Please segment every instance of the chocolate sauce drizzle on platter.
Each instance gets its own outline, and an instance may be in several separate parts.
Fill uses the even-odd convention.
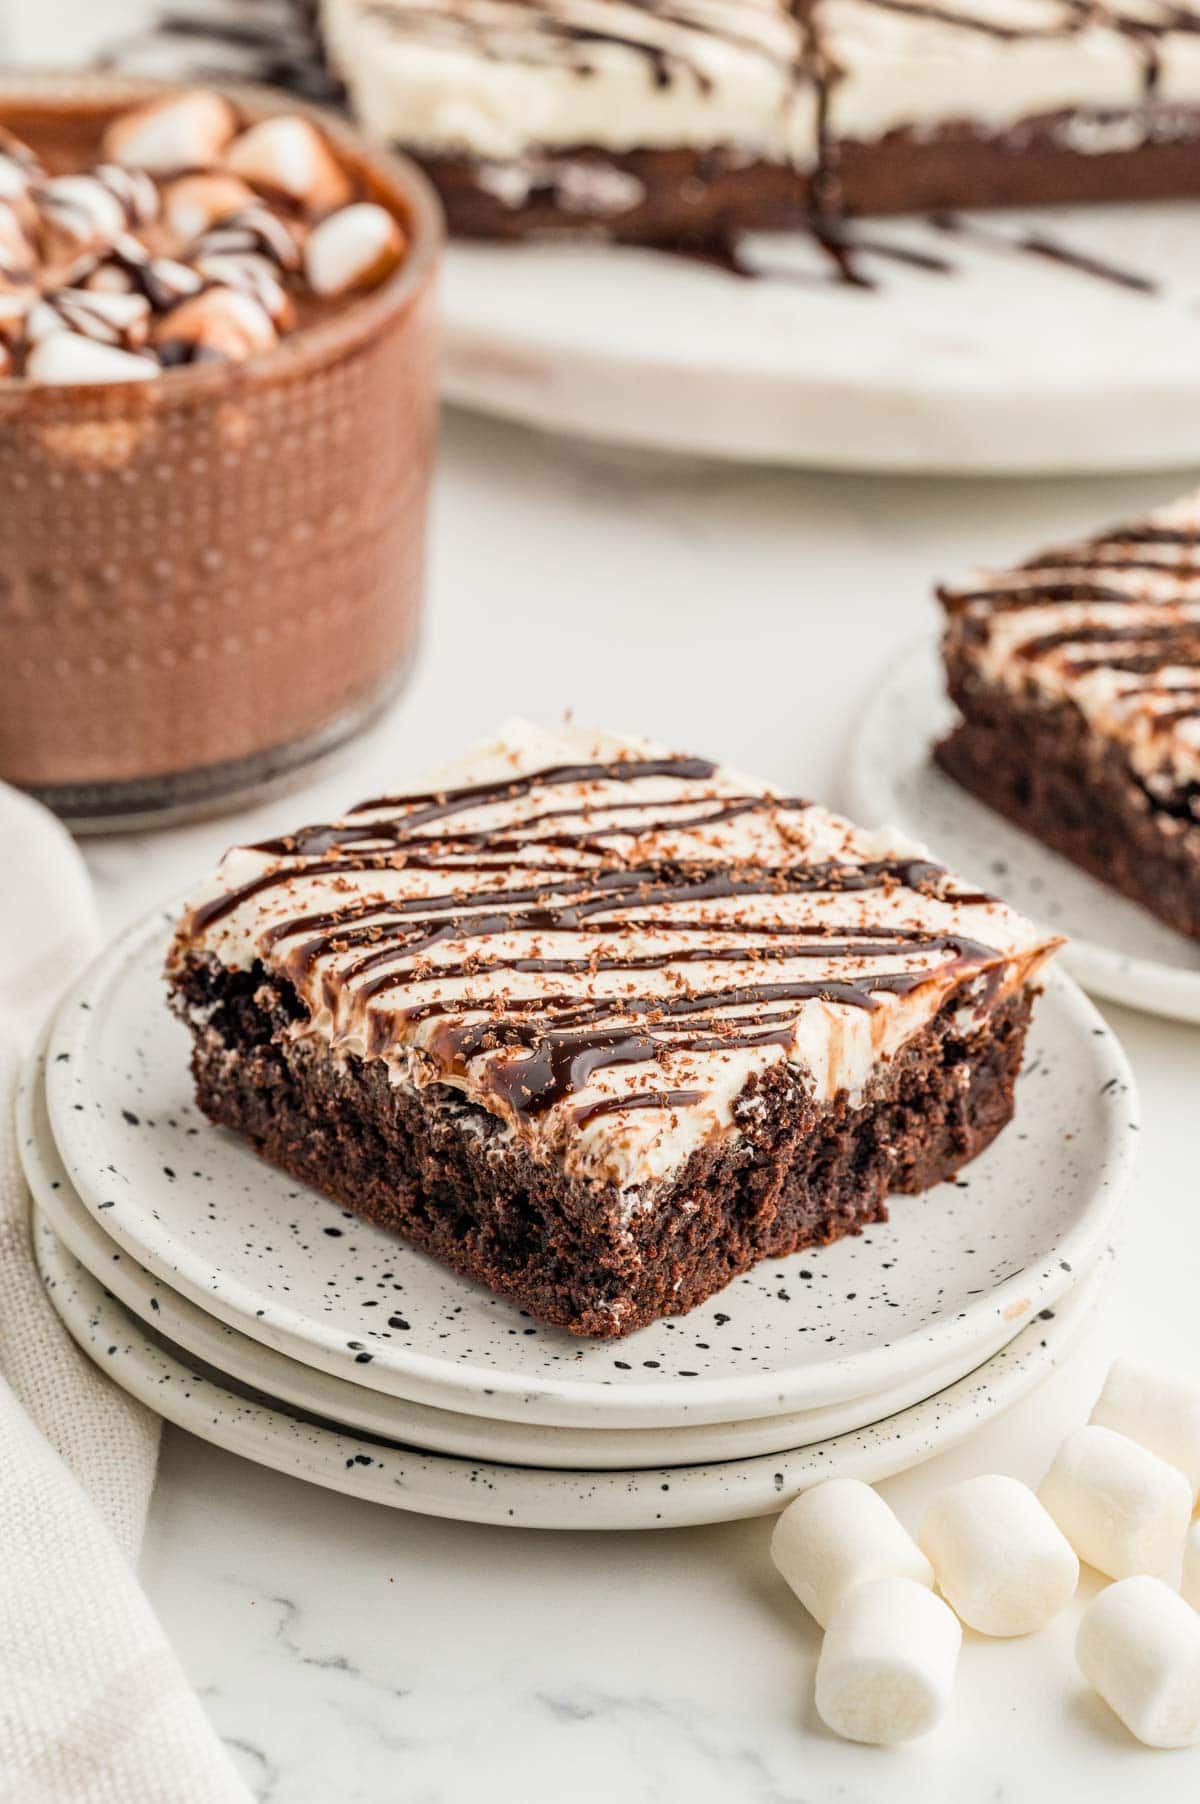
[[[801,1012],[811,1003],[866,1016],[929,986],[930,1013],[953,997],[975,1012],[991,1007],[1014,969],[1011,959],[970,928],[971,912],[995,907],[924,857],[856,855],[852,830],[798,798],[747,791],[705,759],[630,757],[607,762],[556,765],[488,782],[379,798],[342,818],[245,849],[261,869],[192,911],[186,939],[197,947],[247,909],[256,953],[332,1024],[333,1041],[372,1059],[402,1052],[419,1058],[434,1080],[466,1081],[513,1120],[533,1120],[580,1093],[602,1072],[616,1094],[581,1097],[570,1116],[577,1130],[626,1110],[680,1113],[705,1100],[705,1082],[733,1055],[794,1049]],[[637,1080],[621,1088],[622,1066]]]

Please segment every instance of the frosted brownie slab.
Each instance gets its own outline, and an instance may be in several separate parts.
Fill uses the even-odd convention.
[[[280,1166],[548,1321],[585,1335],[614,1336],[694,1305],[758,1260],[836,1238],[885,1217],[888,1192],[920,1190],[947,1176],[986,1145],[1009,1118],[1036,976],[1057,943],[893,835],[868,835],[830,813],[708,762],[613,736],[515,726],[456,766],[322,825],[229,853],[181,919],[168,962],[173,1005],[194,1034],[193,1066],[200,1106]]]
[[[793,222],[809,208],[837,214],[1200,192],[1200,5],[1188,0],[952,0],[933,6],[904,0],[323,0],[321,17],[328,53],[367,129],[416,153],[432,173],[457,231],[503,236],[586,229],[633,241],[682,244],[718,240],[732,232]]]
[[[1186,934],[1200,938],[1200,492],[1170,506],[1090,539],[1052,549],[1009,571],[979,573],[939,591],[947,616],[944,651],[949,690],[963,717],[936,755],[954,778],[1014,821]]]

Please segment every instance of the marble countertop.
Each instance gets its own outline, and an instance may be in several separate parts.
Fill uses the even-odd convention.
[[[1200,1754],[1152,1754],[1136,1748],[1081,1684],[1072,1662],[1073,1613],[1028,1644],[990,1643],[968,1635],[952,1718],[930,1740],[900,1753],[847,1747],[824,1732],[810,1704],[816,1632],[768,1564],[766,1522],[689,1531],[598,1536],[507,1531],[428,1520],[342,1499],[240,1462],[168,1429],[144,1561],[148,1591],[219,1729],[263,1804],[559,1804],[894,1804],[1054,1799],[1055,1804],[1168,1804],[1200,1788]],[[411,688],[386,722],[301,793],[240,817],[167,832],[92,841],[87,853],[111,930],[188,883],[235,837],[290,825],[446,754],[511,713],[604,722],[721,755],[794,790],[837,802],[844,746],[876,671],[935,623],[929,579],[1130,513],[1187,486],[1188,476],[1054,483],[924,483],[723,468],[561,443],[455,416],[445,423],[425,644]],[[1194,1362],[1200,1258],[1192,1114],[1200,1076],[1200,1032],[1111,1009],[1144,1093],[1144,1148],[1115,1289],[1084,1345],[1039,1394],[957,1451],[884,1487],[911,1525],[939,1482],[998,1467],[1036,1481],[1063,1432],[1085,1416],[1107,1360],[1119,1346]]]

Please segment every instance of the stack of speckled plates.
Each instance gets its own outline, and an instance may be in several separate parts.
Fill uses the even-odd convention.
[[[696,1523],[767,1513],[813,1478],[838,1473],[878,1479],[942,1450],[1029,1391],[1065,1357],[1103,1284],[1113,1220],[1128,1178],[1137,1125],[1130,1073],[1116,1040],[1071,980],[1055,975],[1036,1010],[1014,1124],[954,1182],[896,1203],[891,1222],[854,1239],[763,1265],[687,1316],[661,1322],[620,1341],[582,1342],[541,1324],[259,1161],[247,1145],[209,1125],[191,1101],[187,1036],[166,1010],[161,972],[167,929],[159,912],[104,953],[60,1008],[27,1072],[19,1104],[23,1161],[35,1202],[35,1247],[49,1294],[77,1342],[121,1384],[179,1426],[255,1461],[382,1503],[449,1517],[544,1527],[628,1528]]]

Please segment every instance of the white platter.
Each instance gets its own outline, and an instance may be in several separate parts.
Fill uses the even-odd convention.
[[[1059,961],[1087,989],[1097,995],[1178,1020],[1200,1023],[1200,944],[1180,934],[1012,824],[954,783],[932,763],[932,748],[957,718],[946,694],[936,645],[925,643],[883,673],[856,735],[847,772],[848,808],[867,825],[891,823],[934,848],[947,863],[1071,940]]]
[[[951,263],[953,273],[910,267],[869,252],[856,260],[872,291],[832,281],[827,255],[802,235],[755,240],[749,251],[757,265],[793,273],[747,280],[725,270],[657,252],[598,245],[452,245],[445,273],[444,393],[451,401],[557,431],[675,451],[843,468],[946,473],[1075,472],[1176,466],[1200,461],[1200,363],[1194,354],[1200,290],[1200,202],[1183,202],[971,215],[978,237],[946,234],[924,219],[871,221],[856,229],[857,237]],[[1030,236],[1157,286],[1149,293],[1017,246]]]
[[[39,1213],[67,1249],[140,1321],[153,1327],[183,1352],[250,1388],[341,1426],[431,1451],[551,1468],[632,1469],[749,1457],[799,1447],[871,1424],[929,1397],[977,1367],[1014,1337],[1006,1328],[992,1345],[963,1354],[933,1372],[881,1393],[806,1412],[729,1423],[657,1429],[570,1429],[436,1409],[370,1389],[303,1364],[253,1340],[194,1305],[118,1248],[80,1201],[60,1160],[45,1111],[42,1054],[28,1063],[17,1099],[17,1126],[23,1170]]]
[[[1053,978],[1036,1011],[1014,1126],[954,1181],[895,1205],[892,1222],[836,1244],[761,1265],[684,1318],[655,1324],[619,1342],[583,1342],[548,1328],[259,1161],[245,1142],[209,1126],[191,1102],[187,1034],[164,1007],[162,971],[164,917],[158,913],[110,946],[67,997],[50,1032],[46,1081],[51,1126],[72,1183],[109,1236],[173,1289],[256,1340],[337,1376],[435,1407],[567,1427],[670,1427],[798,1412],[897,1387],[972,1349],[981,1350],[1062,1295],[1104,1242],[1129,1174],[1136,1137],[1132,1080],[1121,1048],[1086,998],[1064,977]]]
[[[1063,1361],[1080,1333],[1111,1267],[1108,1259],[1056,1308],[1034,1322],[984,1367],[928,1401],[872,1427],[795,1451],[754,1459],[644,1471],[554,1471],[454,1458],[388,1445],[300,1416],[199,1366],[129,1314],[60,1243],[46,1223],[35,1220],[35,1253],[51,1301],[80,1347],[118,1384],[158,1413],[198,1437],[271,1468],[363,1499],[429,1515],[518,1527],[624,1530],[693,1525],[771,1514],[806,1486],[832,1476],[854,1476],[873,1483],[946,1450],[1029,1393]]]

